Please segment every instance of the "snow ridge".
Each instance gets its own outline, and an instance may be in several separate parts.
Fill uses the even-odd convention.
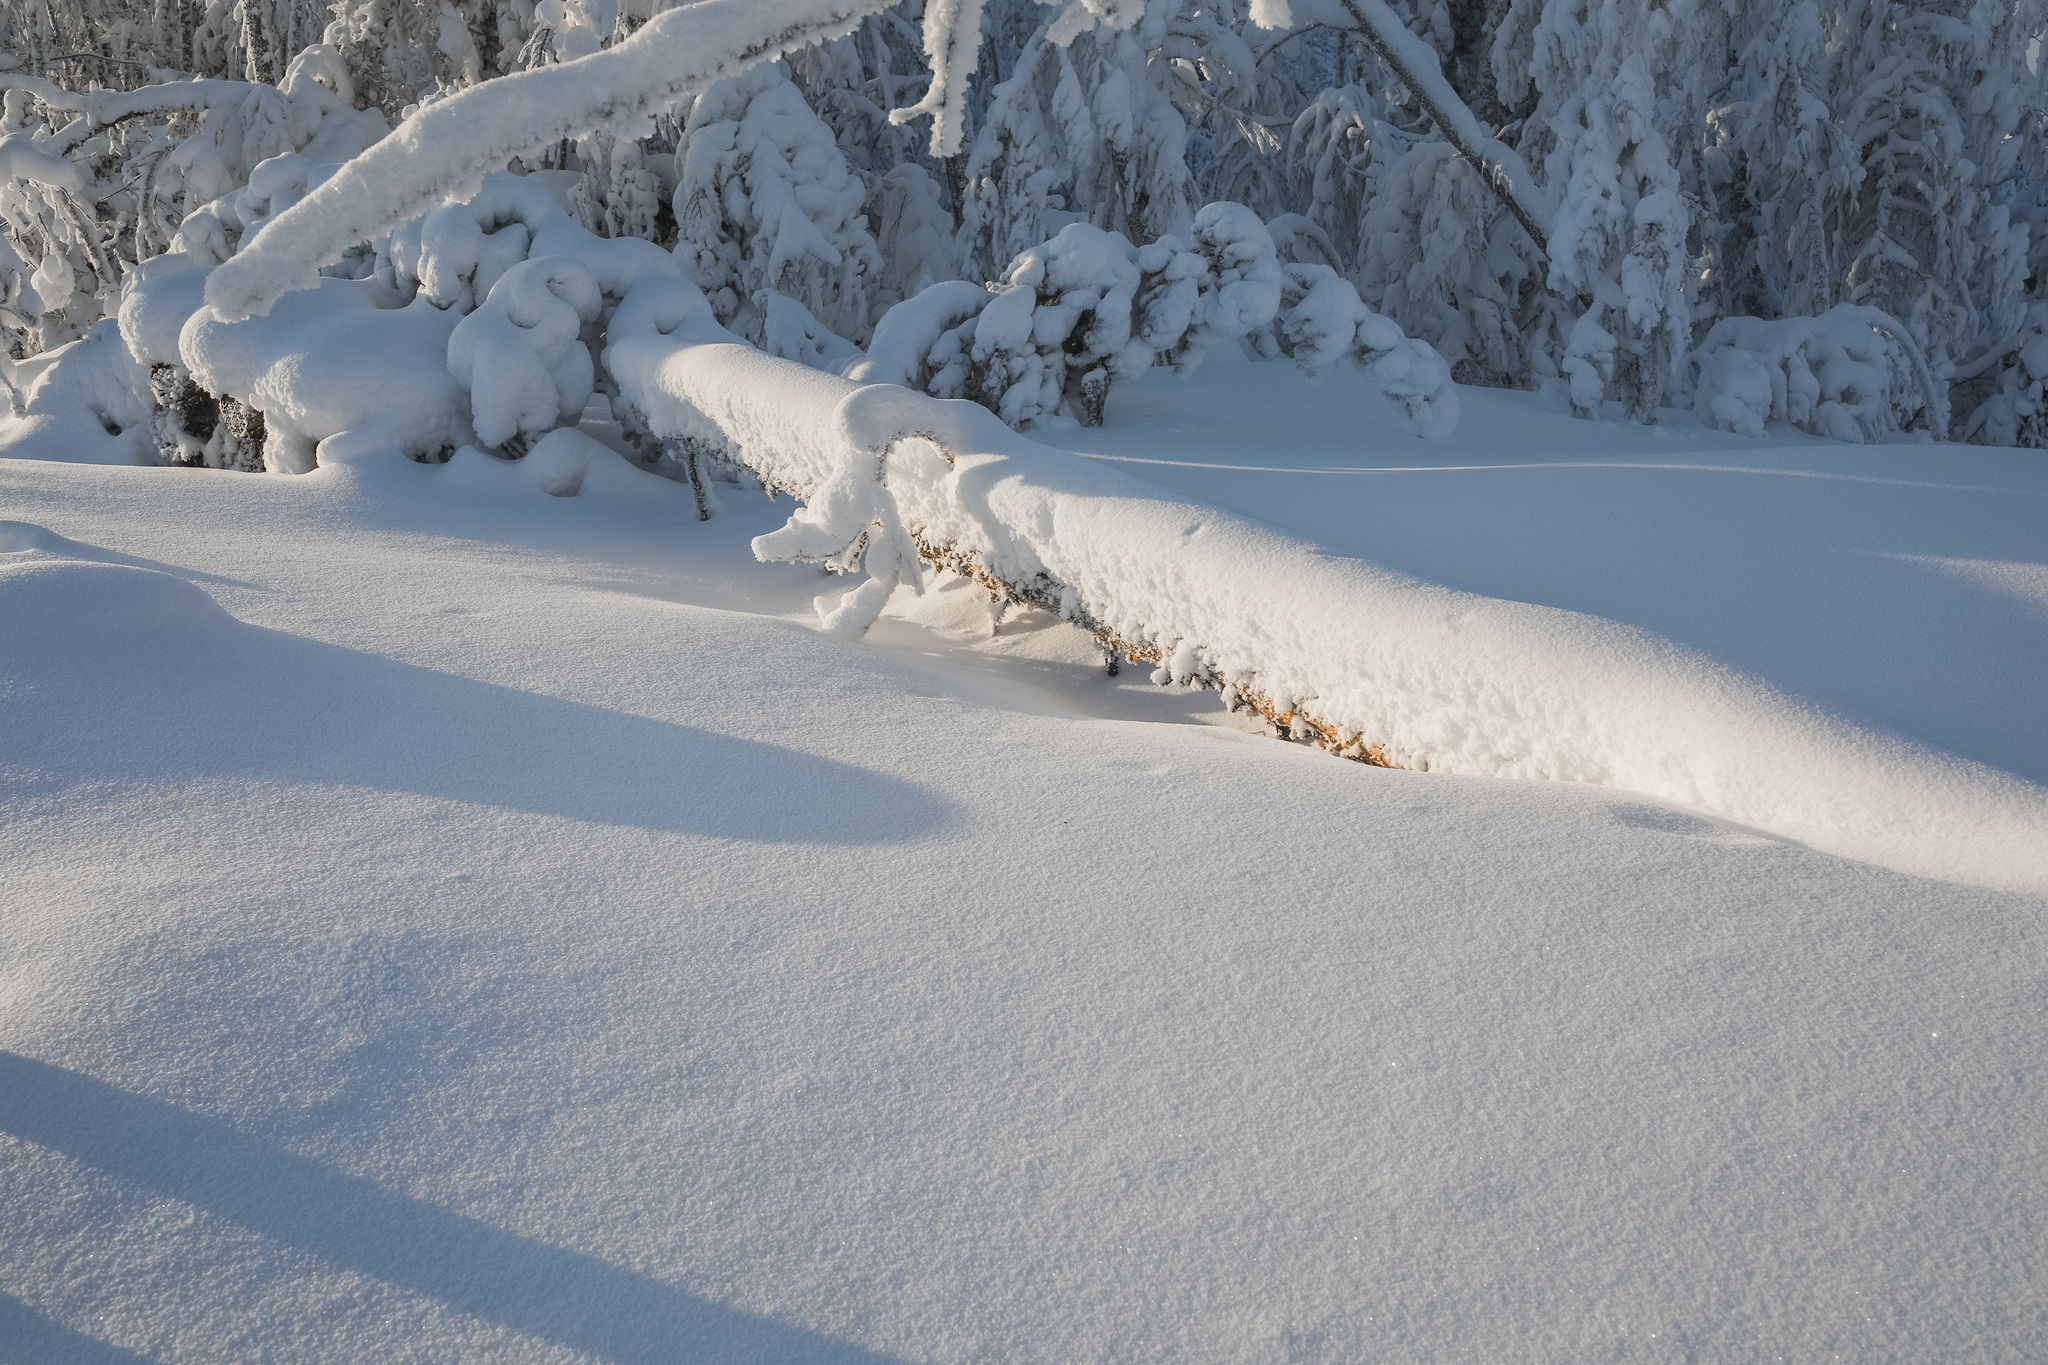
[[[1174,501],[1104,465],[1036,444],[973,403],[935,400],[892,385],[863,385],[761,353],[718,327],[700,294],[672,278],[649,278],[620,307],[605,361],[635,417],[662,438],[695,441],[753,469],[771,486],[808,498],[849,467],[850,444],[883,451],[878,479],[926,558],[957,563],[1010,597],[1040,601],[1163,667],[1161,676],[1233,691],[1334,752],[1433,771],[1627,787],[1841,854],[1912,873],[2013,889],[2048,890],[2048,791],[2010,774],[1849,722],[1643,630],[1583,614],[1479,596],[1419,581],[1361,560],[1334,557],[1259,524],[1206,507]],[[871,525],[842,525],[832,551],[849,566]],[[816,551],[830,538],[808,511],[803,535],[784,538]],[[839,491],[838,506],[881,506]]]

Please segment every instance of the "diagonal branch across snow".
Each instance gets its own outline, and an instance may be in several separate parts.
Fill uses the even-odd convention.
[[[1317,22],[1358,32],[1388,71],[1417,97],[1445,140],[1479,175],[1546,256],[1549,252],[1546,224],[1553,211],[1519,155],[1479,122],[1443,74],[1438,56],[1427,44],[1410,32],[1384,0],[1291,0],[1282,6],[1269,1],[1254,10],[1255,20],[1267,27],[1285,27],[1294,22]]]
[[[290,209],[267,222],[207,283],[207,307],[223,322],[266,313],[281,295],[315,285],[319,268],[430,207],[475,193],[485,174],[502,169],[515,156],[600,128],[628,125],[749,66],[851,31],[862,18],[886,7],[887,0],[702,0],[657,15],[624,43],[575,61],[500,77],[423,108]]]

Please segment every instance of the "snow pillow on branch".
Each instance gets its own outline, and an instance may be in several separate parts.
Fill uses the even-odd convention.
[[[1942,436],[1948,428],[1947,397],[1934,381],[1922,354],[1903,325],[1878,309],[1844,303],[1817,318],[1795,317],[1769,321],[1748,317],[1727,318],[1716,324],[1686,362],[1695,411],[1703,424],[1759,439],[1767,420],[1783,421],[1806,431],[1853,443],[1868,442],[1917,422]]]
[[[564,257],[542,257],[512,266],[493,286],[483,303],[456,326],[448,345],[448,369],[470,394],[473,424],[481,443],[520,452],[535,438],[580,415],[594,388],[592,359],[579,334],[600,312],[603,297],[596,279],[581,265]]]
[[[569,221],[559,205],[539,181],[497,173],[486,178],[477,194],[467,201],[444,206],[399,225],[380,246],[379,272],[401,296],[415,288],[436,307],[468,313],[514,265],[526,259],[534,238],[545,226]]]
[[[1406,336],[1394,322],[1368,308],[1348,281],[1327,266],[1298,264],[1286,266],[1283,302],[1275,330],[1280,346],[1309,377],[1319,377],[1343,361],[1356,365],[1367,382],[1380,388],[1403,413],[1411,433],[1424,437],[1444,436],[1454,431],[1459,419],[1458,399],[1447,362],[1428,344]]]

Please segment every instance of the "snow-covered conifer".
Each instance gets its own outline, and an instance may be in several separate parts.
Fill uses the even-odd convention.
[[[992,279],[1004,261],[1050,237],[1068,222],[1085,221],[1143,244],[1168,234],[1184,235],[1191,220],[1193,188],[1186,161],[1186,123],[1154,78],[1147,55],[1165,44],[1172,0],[1151,0],[1138,23],[1126,30],[1094,25],[1076,33],[1043,29],[1021,55],[1015,72],[994,94],[967,165],[963,220],[965,271],[970,278]]]
[[[1635,421],[1652,421],[1663,392],[1689,342],[1690,310],[1685,294],[1689,216],[1671,151],[1656,123],[1659,99],[1651,63],[1661,18],[1640,0],[1552,0],[1535,32],[1535,79],[1546,136],[1545,176],[1557,205],[1548,224],[1549,289],[1587,304],[1558,358],[1575,412],[1597,416],[1603,399],[1616,399]]]
[[[721,320],[745,332],[757,322],[751,299],[763,289],[795,299],[834,332],[860,341],[870,333],[869,301],[883,266],[861,211],[865,195],[861,181],[851,173],[829,127],[809,109],[781,62],[769,62],[714,86],[697,99],[684,130],[673,206],[679,234],[677,253],[687,275],[703,289]]]

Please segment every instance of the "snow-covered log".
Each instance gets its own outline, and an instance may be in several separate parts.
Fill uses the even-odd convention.
[[[924,560],[966,573],[1008,601],[1036,603],[1096,633],[1106,646],[1157,662],[1171,681],[1218,687],[1300,739],[1366,762],[1446,772],[1576,781],[1632,788],[1844,854],[1927,875],[1984,877],[1985,869],[2010,867],[2006,849],[2048,840],[2048,808],[2039,789],[2007,774],[1857,726],[1648,633],[1587,615],[1462,593],[1329,553],[1237,516],[1173,500],[1103,464],[1035,444],[974,403],[935,400],[895,385],[865,385],[766,355],[720,329],[700,293],[673,278],[648,278],[629,295],[614,317],[605,361],[636,418],[664,438],[691,441],[748,467],[771,487],[810,499],[831,488],[834,506],[802,514],[785,535],[765,537],[756,550],[851,562],[870,545],[908,536]],[[823,603],[850,628],[875,602]],[[881,567],[893,580],[903,569],[892,550]]]

